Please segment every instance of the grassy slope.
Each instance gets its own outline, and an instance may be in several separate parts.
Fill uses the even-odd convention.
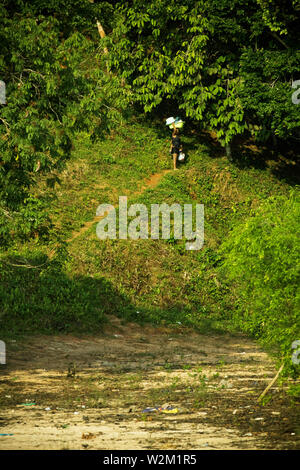
[[[219,149],[208,139],[186,131],[183,140],[190,159],[177,172],[171,171],[163,176],[156,187],[149,187],[142,192],[146,180],[153,174],[173,167],[168,153],[170,132],[135,122],[121,128],[103,143],[91,144],[85,136],[80,136],[75,146],[72,159],[60,178],[62,183],[51,190],[42,181],[37,191],[47,193],[52,200],[48,210],[54,221],[50,242],[35,240],[15,247],[1,255],[5,263],[0,330],[2,336],[24,332],[79,331],[96,331],[100,329],[106,314],[112,313],[126,319],[155,322],[185,322],[205,331],[230,328],[231,293],[217,279],[216,268],[219,260],[218,247],[231,228],[249,214],[250,209],[272,194],[285,194],[289,186],[275,178],[270,171],[253,167],[242,169],[229,162]],[[94,218],[97,206],[102,203],[118,204],[119,195],[127,195],[129,204],[136,202],[147,204],[164,202],[169,203],[203,203],[205,207],[205,246],[198,252],[185,251],[183,241],[144,240],[132,241],[117,240],[99,241],[96,236],[94,224],[72,241],[50,262],[47,257],[57,242],[57,235],[62,240],[69,239]],[[22,262],[41,266],[37,269],[17,268],[10,265]]]

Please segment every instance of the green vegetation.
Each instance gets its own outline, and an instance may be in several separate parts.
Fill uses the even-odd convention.
[[[87,129],[92,139],[104,137],[114,125],[120,122],[120,112],[125,106],[126,87],[120,85],[118,78],[107,75],[103,66],[102,55],[95,42],[78,31],[76,21],[67,27],[53,15],[43,16],[43,5],[39,5],[40,11],[35,9],[39,2],[34,2],[33,12],[20,2],[0,2],[0,12],[3,26],[0,33],[1,48],[0,61],[1,79],[6,83],[7,105],[1,105],[0,174],[0,242],[9,244],[12,232],[17,236],[25,238],[36,232],[47,232],[50,222],[47,216],[47,199],[33,197],[31,189],[39,180],[39,175],[48,176],[48,185],[54,184],[53,171],[62,169],[69,158],[72,147],[72,140],[79,131]],[[60,2],[56,2],[56,12],[60,9]]]
[[[277,347],[286,357],[287,363],[290,364],[291,344],[299,335],[300,316],[299,264],[300,240],[297,222],[300,218],[299,192],[293,191],[287,196],[274,196],[267,199],[246,222],[236,226],[222,246],[222,253],[225,259],[223,267],[229,279],[237,291],[237,306],[234,316],[240,328],[262,339],[267,346]]]
[[[132,321],[173,324],[179,322],[203,332],[242,331],[259,339],[286,363],[286,372],[297,374],[300,367],[291,363],[291,343],[300,337],[298,272],[299,244],[299,187],[295,185],[298,160],[295,144],[299,138],[299,109],[291,101],[293,81],[299,58],[295,46],[299,31],[296,27],[297,3],[272,1],[187,1],[123,2],[50,2],[10,2],[2,0],[0,6],[4,26],[1,31],[0,78],[7,84],[7,103],[0,108],[0,337],[26,334],[64,332],[100,332],[109,313]],[[184,240],[99,240],[96,236],[96,208],[103,203],[117,204],[120,195],[127,195],[130,203],[205,204],[205,243],[202,251],[185,251]],[[170,130],[165,126],[165,117],[181,112],[186,122],[182,139],[189,160],[174,173],[169,155]],[[100,42],[94,18],[103,22],[107,37]],[[155,174],[159,176],[153,183],[149,177]]]
[[[187,116],[197,121],[200,128],[214,131],[221,145],[226,146],[230,156],[230,145],[236,136],[246,133],[261,141],[268,141],[272,136],[287,139],[299,138],[299,114],[291,99],[291,87],[294,75],[298,73],[299,53],[297,46],[299,39],[299,29],[297,25],[299,2],[252,0],[214,0],[204,1],[184,0],[179,2],[175,0],[155,0],[145,3],[141,0],[122,2],[116,9],[116,24],[106,43],[110,51],[109,58],[111,68],[121,74],[131,86],[134,100],[141,104],[145,112],[167,106],[173,110],[175,105]]]
[[[178,322],[192,326],[203,332],[241,329],[258,337],[263,336],[272,345],[279,346],[288,355],[291,341],[298,335],[297,310],[292,314],[286,302],[294,300],[296,285],[296,265],[297,249],[295,226],[297,204],[294,197],[290,196],[288,183],[281,182],[268,170],[251,168],[241,169],[228,162],[224,155],[215,160],[210,158],[211,144],[192,132],[183,138],[186,147],[192,148],[189,161],[177,171],[166,173],[155,187],[147,187],[147,181],[154,172],[159,173],[172,166],[168,153],[168,130],[158,139],[155,126],[136,120],[122,127],[103,143],[91,145],[85,133],[79,137],[65,170],[60,176],[61,183],[49,189],[42,180],[36,192],[46,194],[51,201],[48,212],[53,224],[47,240],[38,237],[25,243],[16,240],[14,245],[2,252],[1,317],[1,334],[16,334],[40,332],[48,333],[60,331],[93,332],[100,331],[107,315],[112,313],[126,320],[172,324]],[[205,203],[205,246],[198,252],[186,252],[183,240],[98,240],[95,233],[96,221],[85,230],[85,223],[93,220],[98,203],[109,202],[118,205],[118,194],[128,194],[129,204],[136,202],[147,204],[164,202]],[[249,236],[254,256],[246,259]],[[271,307],[266,309],[271,290],[276,294]],[[267,322],[263,335],[259,334],[262,322]],[[270,208],[274,209],[273,219],[267,219]],[[223,259],[230,281],[224,277]],[[249,217],[252,212],[260,214],[258,222],[254,216]],[[80,234],[68,243],[62,241],[72,238],[73,234]],[[50,252],[60,246],[53,259]],[[273,194],[278,195],[278,201],[272,202]],[[264,247],[265,258],[258,258]],[[242,314],[245,304],[250,308]],[[238,279],[246,279],[240,286]],[[280,268],[285,259],[285,269]]]

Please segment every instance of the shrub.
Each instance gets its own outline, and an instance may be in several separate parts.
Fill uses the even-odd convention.
[[[252,214],[246,222],[235,227],[221,247],[221,252],[224,257],[221,270],[231,284],[236,296],[236,306],[233,316],[236,323],[242,330],[262,340],[263,344],[269,347],[285,358],[286,368],[295,368],[291,361],[292,350],[291,345],[293,341],[300,338],[299,303],[300,297],[299,286],[299,223],[300,217],[299,194],[296,190],[292,190],[288,197],[284,196],[271,197]]]

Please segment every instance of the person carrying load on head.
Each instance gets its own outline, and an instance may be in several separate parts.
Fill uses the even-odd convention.
[[[179,129],[175,127],[175,124],[174,126],[172,136],[170,151],[173,157],[173,160],[174,170],[177,169],[177,162],[179,155],[182,150],[182,146],[179,134]]]
[[[177,170],[177,161],[181,162],[185,160],[185,155],[182,151],[182,146],[181,141],[179,135],[179,128],[183,127],[184,123],[179,117],[173,118],[175,117],[169,117],[166,121],[166,125],[173,131],[172,133],[172,137],[170,149],[170,153],[172,154],[173,158],[174,171],[176,168]]]

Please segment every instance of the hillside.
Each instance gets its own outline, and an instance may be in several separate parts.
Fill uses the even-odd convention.
[[[299,39],[299,1],[230,0],[159,0],[122,2],[118,0],[33,0],[29,2],[0,0],[1,29],[0,84],[0,403],[1,448],[13,449],[118,448],[157,449],[161,448],[294,449],[299,445],[300,299],[299,276],[300,230],[299,156],[300,120]],[[186,158],[175,165],[181,141]],[[174,120],[173,129],[165,124]],[[174,129],[181,119],[181,130]]]
[[[230,319],[230,311],[233,306],[232,292],[218,280],[217,267],[220,260],[219,247],[233,227],[248,217],[250,211],[271,195],[287,195],[290,186],[272,174],[271,169],[257,168],[253,165],[243,168],[229,162],[211,138],[203,138],[188,132],[183,138],[188,160],[176,173],[172,169],[169,147],[170,133],[162,123],[158,129],[162,136],[157,138],[157,128],[136,122],[121,128],[106,141],[92,145],[84,135],[78,140],[66,169],[59,176],[60,183],[52,189],[40,183],[37,191],[49,199],[48,211],[53,223],[49,238],[44,243],[42,238],[17,244],[2,256],[7,270],[7,282],[14,282],[17,295],[8,297],[4,294],[4,314],[2,322],[10,333],[41,332],[101,329],[106,314],[111,312],[129,320],[159,322],[179,321],[201,329],[211,325],[223,329]],[[200,251],[186,252],[183,240],[99,240],[96,235],[96,210],[99,204],[109,203],[117,207],[120,196],[128,196],[128,205],[138,202],[148,205],[156,203],[205,204],[205,243]],[[36,269],[16,268],[18,264],[37,266]],[[53,261],[55,249],[59,253]],[[27,296],[29,284],[31,295]]]
[[[78,138],[69,163],[52,190],[42,181],[35,191],[49,197],[49,210],[53,223],[49,238],[38,238],[17,244],[2,254],[6,288],[2,292],[1,337],[7,341],[8,364],[2,379],[4,388],[1,400],[2,431],[15,435],[1,440],[5,449],[20,449],[29,444],[20,435],[31,434],[31,449],[113,448],[160,449],[166,448],[251,449],[295,449],[298,444],[296,402],[287,393],[292,381],[274,387],[261,404],[257,399],[275,374],[275,362],[245,336],[241,336],[233,319],[236,299],[230,287],[221,280],[218,266],[222,258],[218,249],[233,227],[248,217],[250,211],[271,195],[287,195],[290,185],[273,174],[275,162],[266,162],[265,169],[246,164],[243,168],[229,162],[212,138],[187,130],[183,138],[188,161],[174,172],[169,154],[169,130],[134,120],[121,127],[104,142],[92,145],[85,134]],[[186,251],[183,240],[98,240],[96,209],[100,203],[111,203],[117,207],[119,195],[126,195],[129,203],[205,203],[205,243],[200,251]],[[143,413],[146,407],[161,406],[167,402],[180,411],[174,415]],[[77,369],[72,378],[67,372],[71,363]]]

